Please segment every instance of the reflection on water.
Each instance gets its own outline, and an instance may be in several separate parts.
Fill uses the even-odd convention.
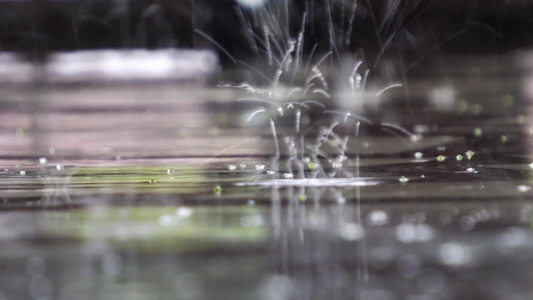
[[[426,103],[388,111],[383,103],[383,118],[390,114],[407,134],[380,130],[388,120],[333,126],[337,119],[314,110],[300,113],[301,126],[318,129],[304,136],[295,135],[294,115],[275,123],[275,135],[268,118],[249,125],[244,122],[257,105],[232,101],[238,96],[226,90],[198,89],[199,83],[168,82],[132,87],[119,81],[111,85],[73,86],[60,80],[46,88],[3,85],[0,131],[0,299],[438,299],[529,299],[531,292],[532,244],[531,159],[525,146],[531,137],[526,115],[520,115],[529,107],[518,91],[505,86],[494,92],[495,98],[482,102],[480,78],[473,85],[454,90],[454,96],[439,96]],[[430,104],[444,97],[453,102],[444,112]],[[310,151],[298,152],[297,137]],[[315,123],[331,129],[325,136]]]

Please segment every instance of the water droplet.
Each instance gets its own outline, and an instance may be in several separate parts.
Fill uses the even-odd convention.
[[[420,134],[414,134],[410,136],[410,138],[411,142],[415,143],[420,141],[421,139],[422,141],[423,136]]]
[[[443,243],[439,248],[438,255],[438,260],[443,264],[455,267],[458,267],[466,265],[470,263],[472,258],[472,251],[469,246],[461,243],[455,242]]]
[[[248,166],[245,164],[241,163],[240,165],[239,163],[239,167],[242,171],[243,170]]]
[[[437,146],[437,151],[443,152],[446,151],[446,147],[444,146],[439,146],[438,148]]]
[[[149,182],[150,184],[154,184],[157,183],[157,180],[153,179],[150,179]]]
[[[501,142],[503,143],[507,143],[508,139],[508,136],[506,135],[502,135],[501,138]]]
[[[467,152],[465,153],[468,160],[472,160],[470,159],[474,156],[475,152],[471,150],[467,150],[469,151],[465,151]]]
[[[402,176],[399,178],[399,182],[403,184],[407,183],[409,180],[410,179],[404,176]]]
[[[26,134],[25,133],[24,129],[20,128],[17,128],[15,132],[16,137],[22,137]]]
[[[271,175],[275,175],[276,173],[276,172],[272,170],[268,170],[267,172],[266,170],[266,174]]]
[[[23,176],[26,175],[26,171],[25,170],[22,170],[19,172],[21,176],[22,174]]]
[[[476,127],[475,129],[474,127],[473,133],[474,137],[477,137],[478,138],[482,136],[483,132],[482,128]]]
[[[259,171],[263,171],[265,169],[265,165],[261,164],[256,164],[255,167],[256,170]]]
[[[518,187],[517,185],[517,190],[520,192],[527,192],[532,189],[531,188],[531,187],[527,185],[519,185]]]
[[[233,164],[229,164],[231,165],[228,165],[228,170],[233,171],[235,171],[237,168],[237,166]]]
[[[242,226],[247,227],[258,227],[263,225],[264,224],[264,220],[262,216],[260,215],[252,215],[248,216],[244,216],[240,218],[240,222]]]
[[[253,200],[248,200],[247,205],[251,206],[255,205],[255,201]]]
[[[415,152],[414,155],[415,159],[422,159],[423,157],[423,153],[421,152]]]
[[[333,162],[332,165],[333,168],[337,169],[341,169],[343,165],[341,162]]]
[[[463,156],[460,154],[456,156],[456,160],[458,161],[462,161],[463,160]]]
[[[389,216],[385,211],[379,210],[373,210],[368,213],[367,218],[366,218],[368,223],[373,226],[380,226],[385,225],[389,223]]]
[[[426,242],[432,240],[434,235],[433,230],[429,225],[425,224],[419,224],[403,223],[396,227],[396,235],[398,240],[403,243]]]
[[[180,207],[176,209],[175,214],[179,217],[185,218],[189,217],[194,213],[193,209],[186,207]]]
[[[63,170],[64,168],[64,166],[60,164],[57,164],[56,166],[56,170]]]
[[[470,167],[465,170],[469,173],[477,173],[479,172],[474,169],[475,168]]]
[[[167,174],[171,174],[174,173],[174,169],[169,169],[171,168],[167,169]]]
[[[345,240],[352,241],[358,240],[364,237],[364,231],[363,227],[359,224],[355,223],[343,223],[339,225],[337,232],[338,237],[339,237]]]
[[[214,188],[214,192],[216,193],[220,193],[222,190],[222,188],[218,185],[217,184]]]
[[[164,215],[160,217],[158,221],[160,226],[164,227],[168,227],[177,225],[179,223],[179,219],[174,215]]]
[[[307,200],[307,196],[305,194],[301,194],[298,196],[298,200],[301,202],[305,202]]]
[[[46,164],[48,160],[46,159],[48,158],[42,157],[40,158],[39,159],[39,163],[42,164]]]
[[[446,157],[442,155],[440,155],[437,157],[437,161],[441,162],[445,161]]]
[[[283,176],[285,179],[293,179],[294,177],[295,176],[291,173],[284,173]]]

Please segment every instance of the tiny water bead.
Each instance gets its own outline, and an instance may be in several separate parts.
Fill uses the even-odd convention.
[[[381,226],[385,225],[389,223],[389,216],[385,211],[381,210],[373,210],[368,213],[367,218],[366,218],[368,223],[372,226]]]
[[[232,164],[228,165],[228,170],[233,171],[234,171],[238,168],[236,167],[238,166]]]
[[[213,190],[214,190],[215,193],[221,193],[222,189],[221,186],[217,185],[216,185]]]
[[[262,164],[257,164],[256,163],[255,168],[257,171],[262,171],[264,170],[266,166]]]
[[[475,152],[471,150],[467,150],[466,153],[465,153],[468,160],[472,160],[470,159],[474,156]]]
[[[42,164],[46,164],[48,161],[46,157],[42,157],[40,158],[39,159],[39,163]]]
[[[527,192],[531,190],[531,187],[527,185],[519,185],[518,187],[517,185],[517,190],[520,192]]]
[[[318,166],[317,163],[313,162],[309,162],[308,164],[308,168],[311,170],[315,170],[317,167]]]
[[[475,129],[474,127],[473,133],[474,137],[478,138],[482,136],[483,132],[482,128],[476,127]]]
[[[423,158],[423,153],[421,152],[415,152],[414,155],[415,159],[419,159],[418,160]]]
[[[410,179],[404,176],[402,176],[399,178],[399,182],[403,184],[408,182],[409,180]]]
[[[462,161],[463,159],[463,155],[459,154],[456,156],[456,160],[458,161]]]
[[[437,156],[437,161],[441,162],[445,161],[446,157],[442,155],[438,155],[440,156]]]

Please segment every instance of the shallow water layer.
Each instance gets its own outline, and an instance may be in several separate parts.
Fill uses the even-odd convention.
[[[3,87],[0,133],[0,299],[466,299],[528,299],[532,296],[533,236],[532,172],[530,107],[527,97],[520,92],[519,83],[493,87],[489,96],[484,93],[488,78],[478,74],[476,79],[430,91],[420,91],[423,101],[400,106],[385,101],[364,115],[372,120],[363,124],[343,121],[350,102],[341,97],[331,107],[309,111],[301,116],[302,135],[295,127],[293,117],[277,120],[273,127],[266,118],[246,122],[256,106],[234,100],[240,97],[224,89],[200,89],[193,85],[101,86]],[[332,128],[335,122],[342,123],[317,146],[318,127]],[[299,152],[294,140],[300,140],[311,152]],[[362,95],[352,101],[365,101]],[[452,88],[454,96],[445,95]]]

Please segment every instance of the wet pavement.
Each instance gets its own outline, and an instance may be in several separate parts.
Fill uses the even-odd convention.
[[[532,294],[533,239],[532,162],[529,146],[533,132],[526,76],[495,84],[496,73],[469,73],[432,82],[413,81],[413,96],[407,106],[399,92],[377,103],[366,94],[340,95],[326,107],[312,103],[298,111],[282,103],[263,117],[261,105],[244,101],[238,91],[222,88],[203,88],[191,83],[147,85],[92,85],[88,87],[64,84],[18,86],[4,83],[2,90],[0,120],[0,299],[438,299],[530,299]],[[286,114],[275,115],[279,106]]]

